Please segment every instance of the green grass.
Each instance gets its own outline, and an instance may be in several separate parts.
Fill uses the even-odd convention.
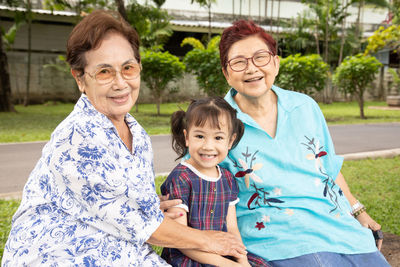
[[[0,263],[3,253],[4,247],[8,237],[11,227],[11,222],[13,214],[15,213],[19,205],[20,201],[18,200],[1,200],[0,198]]]
[[[73,109],[74,104],[59,104],[55,105],[49,104],[47,105],[34,105],[26,107],[19,105],[16,106],[17,113],[0,113],[0,143],[13,142],[40,141],[49,140],[50,135],[55,128]],[[392,122],[400,122],[400,110],[384,110],[367,108],[370,106],[386,106],[385,102],[366,102],[365,113],[368,119],[364,120],[359,119],[359,109],[356,102],[348,103],[336,103],[328,105],[322,103],[320,106],[329,124],[371,123]],[[132,109],[131,113],[147,131],[150,135],[165,134],[170,134],[170,117],[172,113],[180,108],[186,110],[188,103],[172,103],[162,104],[160,117],[156,115],[156,104],[139,104],[139,112],[135,113],[135,108]]]
[[[367,207],[367,213],[379,223],[380,223],[384,232],[389,232],[395,234],[400,235],[400,163],[400,156],[390,159],[369,159],[358,161],[345,161],[342,172],[354,196]]]
[[[353,194],[367,207],[369,215],[382,225],[382,231],[400,235],[400,181],[399,177],[400,171],[400,157],[396,157],[391,159],[371,159],[356,161],[345,161],[342,171],[350,187]],[[12,216],[15,212],[19,204],[19,200],[0,200],[0,262],[3,252],[4,246],[10,230]],[[160,186],[166,177],[160,176],[155,180],[157,193],[160,194]],[[161,253],[161,247],[154,247],[157,252]]]
[[[366,120],[360,119],[359,107],[357,102],[341,102],[330,104],[321,104],[319,105],[329,125],[340,124],[382,123],[383,122],[400,122],[400,110],[387,110],[377,109],[374,107],[387,107],[387,104],[384,102],[371,101],[371,102],[365,102],[364,113],[367,118]]]

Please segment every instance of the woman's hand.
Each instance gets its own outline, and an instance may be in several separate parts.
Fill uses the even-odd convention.
[[[247,255],[246,247],[243,244],[236,236],[230,233],[226,232],[215,231],[209,230],[202,231],[210,241],[206,243],[208,247],[205,251],[217,254],[222,255],[232,256],[236,258],[240,258]]]
[[[178,217],[182,216],[182,214],[178,212],[168,212],[168,209],[173,207],[182,203],[182,201],[183,200],[179,199],[168,200],[169,196],[169,194],[165,195],[159,195],[160,201],[160,208],[163,212],[165,214],[163,215],[172,219],[178,218]]]
[[[361,225],[372,230],[373,231],[379,230],[381,229],[381,225],[379,224],[370,217],[366,212],[363,212],[357,216],[356,219],[358,220]],[[380,250],[381,250],[383,239],[377,239],[376,241],[376,245],[379,251]]]

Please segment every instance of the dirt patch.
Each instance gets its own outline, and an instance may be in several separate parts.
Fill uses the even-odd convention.
[[[393,267],[400,267],[400,236],[394,234],[388,233],[384,233],[384,239],[381,251],[389,263]]]

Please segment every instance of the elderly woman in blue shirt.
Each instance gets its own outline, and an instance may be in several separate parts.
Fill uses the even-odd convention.
[[[181,203],[177,201],[166,201],[161,203],[155,192],[152,149],[150,139],[146,132],[129,113],[139,94],[141,68],[137,33],[123,20],[103,11],[95,11],[84,19],[73,29],[67,44],[67,62],[82,94],[71,113],[55,130],[43,150],[42,156],[32,172],[24,189],[22,203],[13,218],[12,228],[4,250],[1,266],[164,266],[169,265],[153,251],[150,244],[181,248],[193,248],[205,251],[234,256],[245,253],[243,245],[231,234],[213,231],[194,230],[177,223],[163,213],[163,209]]]
[[[306,95],[281,89],[273,84],[279,70],[279,58],[276,54],[276,42],[262,28],[250,21],[240,20],[224,31],[220,43],[220,57],[223,72],[227,81],[232,88],[224,98],[238,111],[238,117],[245,124],[245,132],[240,142],[229,154],[222,165],[233,173],[238,181],[240,201],[237,205],[238,226],[244,243],[249,251],[262,257],[273,266],[389,266],[379,250],[382,242],[381,235],[375,243],[373,232],[382,228],[366,212],[364,207],[351,193],[340,170],[344,159],[335,154],[334,147],[324,118],[316,102]]]

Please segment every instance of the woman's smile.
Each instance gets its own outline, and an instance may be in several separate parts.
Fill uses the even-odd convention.
[[[117,104],[125,104],[129,99],[130,93],[126,93],[126,94],[115,96],[109,97],[111,100]]]

